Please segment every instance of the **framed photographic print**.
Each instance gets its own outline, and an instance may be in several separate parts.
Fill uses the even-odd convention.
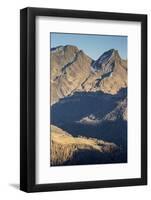
[[[32,192],[62,190],[128,186],[137,185],[147,185],[147,16],[140,14],[133,14],[100,12],[38,8],[26,8],[21,10],[20,15],[20,119],[20,189],[27,192]]]

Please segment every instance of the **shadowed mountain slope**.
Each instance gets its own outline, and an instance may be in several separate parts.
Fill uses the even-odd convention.
[[[127,99],[126,101],[127,89],[123,89],[115,95],[107,94],[102,93],[104,92],[78,92],[71,96],[63,98],[57,103],[51,106],[51,124],[61,128],[66,131],[75,136],[81,135],[89,137],[96,137],[96,138],[114,142],[119,145],[123,142],[123,137],[126,143],[127,127],[127,118],[126,114],[127,110]]]

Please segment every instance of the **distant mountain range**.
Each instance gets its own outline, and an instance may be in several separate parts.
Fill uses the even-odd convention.
[[[60,46],[51,49],[50,54],[51,80],[51,135],[52,133],[51,142],[51,166],[60,165],[86,164],[117,163],[127,162],[127,60],[123,60],[116,49],[111,49],[105,52],[96,60],[92,59],[81,50],[74,46],[67,45],[65,46]],[[109,145],[116,147],[116,151],[109,152],[107,147],[106,149],[97,151],[94,147],[98,148],[98,143],[101,149],[102,140],[104,146]],[[64,138],[67,143],[64,143]]]

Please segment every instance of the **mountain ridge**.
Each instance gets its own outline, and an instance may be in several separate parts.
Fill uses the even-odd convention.
[[[122,88],[127,87],[127,62],[121,59],[119,54],[117,50],[113,49],[105,52],[95,61],[92,59],[81,50],[80,50],[75,46],[69,45],[61,46],[51,49],[51,56],[50,60],[51,64],[51,104],[56,103],[59,99],[72,94],[77,91],[85,91],[87,92],[91,91],[93,92],[100,91],[111,94],[115,94]]]

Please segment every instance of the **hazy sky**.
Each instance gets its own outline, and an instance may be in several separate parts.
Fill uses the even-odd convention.
[[[118,50],[120,55],[123,59],[127,59],[127,36],[113,36],[109,35],[109,36],[102,35],[98,35],[80,34],[52,33],[50,35],[50,42],[51,48],[54,47],[62,45],[72,45],[76,46],[81,50],[82,50],[93,59],[97,59],[101,54],[110,49],[114,49]]]

